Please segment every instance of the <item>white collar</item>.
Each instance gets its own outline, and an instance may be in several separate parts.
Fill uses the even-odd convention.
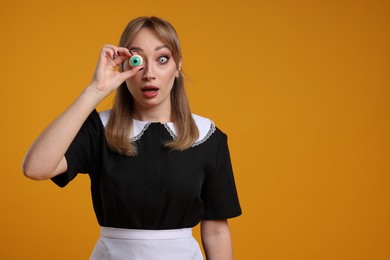
[[[207,118],[194,114],[192,114],[194,120],[199,132],[199,136],[197,140],[193,145],[194,146],[201,144],[207,140],[215,131],[216,127],[213,121]],[[150,122],[133,119],[133,126],[132,133],[129,137],[134,141],[139,140],[142,136],[144,132],[149,126],[152,123]],[[171,122],[163,124],[172,137],[172,138],[176,138],[177,134],[174,123]],[[111,111],[110,109],[105,111],[99,112],[99,115],[104,127],[105,127],[108,121]]]

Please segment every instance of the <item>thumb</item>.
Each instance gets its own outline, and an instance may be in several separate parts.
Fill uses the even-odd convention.
[[[124,81],[130,78],[140,71],[141,71],[145,68],[143,67],[136,67],[132,68],[121,73],[123,80]]]

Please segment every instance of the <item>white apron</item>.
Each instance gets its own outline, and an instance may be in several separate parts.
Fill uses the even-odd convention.
[[[192,235],[192,228],[164,230],[144,230],[126,229],[106,227],[101,227],[100,237],[97,242],[89,260],[203,260],[203,258],[199,245]]]

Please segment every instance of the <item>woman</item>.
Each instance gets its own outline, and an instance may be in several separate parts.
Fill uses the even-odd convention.
[[[230,161],[226,135],[217,128],[211,120],[191,113],[184,88],[180,44],[174,28],[165,20],[155,17],[140,17],[130,22],[122,34],[119,46],[107,45],[103,47],[92,81],[72,104],[42,132],[28,151],[23,164],[24,175],[35,180],[52,179],[57,185],[64,187],[79,173],[89,173],[94,209],[101,228],[101,234],[90,259],[203,259],[199,246],[192,236],[191,228],[201,222],[202,241],[207,259],[232,259],[232,245],[227,219],[241,214]],[[114,90],[118,90],[112,110],[98,113],[94,108]],[[132,67],[128,61],[134,55],[140,55],[144,61],[141,65]]]

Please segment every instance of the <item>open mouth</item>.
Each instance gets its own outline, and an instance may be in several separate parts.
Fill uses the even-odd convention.
[[[155,86],[146,86],[142,88],[142,91],[145,92],[155,92],[159,90],[159,88]]]
[[[156,96],[158,92],[159,88],[155,86],[144,86],[146,87],[142,87],[142,89],[141,89],[143,93],[146,98],[152,98]]]

